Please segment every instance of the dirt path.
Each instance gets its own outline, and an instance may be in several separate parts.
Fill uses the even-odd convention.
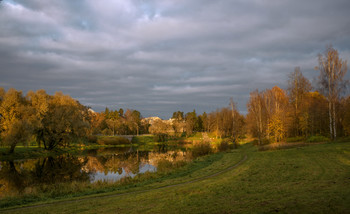
[[[2,211],[10,211],[23,210],[29,208],[45,207],[48,206],[55,204],[65,204],[94,199],[117,197],[118,196],[128,195],[138,193],[142,193],[151,191],[156,190],[174,187],[180,186],[184,185],[189,184],[218,176],[224,173],[234,169],[236,168],[246,161],[248,157],[246,154],[239,162],[234,165],[227,168],[221,171],[217,172],[213,174],[198,178],[185,182],[176,184],[163,186],[155,188],[122,193],[118,193],[106,195],[87,196],[86,198],[72,199],[70,200],[51,202],[43,204],[25,206],[23,207],[5,209]]]

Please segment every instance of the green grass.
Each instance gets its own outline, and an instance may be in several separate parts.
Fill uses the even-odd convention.
[[[197,132],[188,137],[187,138],[186,140],[197,141],[199,141],[203,139],[202,134],[201,132]]]
[[[330,141],[330,139],[324,136],[320,136],[316,135],[318,136],[311,136],[305,141],[307,142],[311,142],[309,143],[316,142],[326,142]]]
[[[152,135],[144,135],[142,136],[134,136],[132,140],[132,144],[133,143],[141,144],[154,143],[154,136]]]
[[[117,191],[115,193],[149,189],[148,191],[104,198],[93,198],[69,203],[53,204],[42,207],[35,207],[22,210],[9,210],[8,213],[271,213],[275,212],[288,213],[350,213],[350,143],[327,143],[304,147],[280,150],[258,152],[251,144],[242,145],[239,149],[228,153],[220,153],[205,157],[170,174],[155,183],[145,180],[143,184],[135,184],[136,187]],[[238,162],[244,153],[248,155],[248,160],[238,167],[215,177],[195,182],[163,189],[151,189],[164,185],[174,184],[186,181],[224,169],[228,166]]]

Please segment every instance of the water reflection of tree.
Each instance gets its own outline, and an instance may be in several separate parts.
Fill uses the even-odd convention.
[[[11,161],[1,163],[0,176],[0,196],[5,196],[16,195],[31,191],[31,189],[39,187],[43,184],[49,184],[66,183],[74,181],[80,181],[84,182],[89,181],[90,178],[89,173],[82,171],[81,168],[85,163],[76,157],[70,156],[49,157],[43,158],[36,161],[15,162]]]
[[[35,183],[43,183],[47,184],[62,183],[76,181],[89,181],[89,173],[85,172],[81,170],[82,166],[86,164],[87,161],[86,158],[82,159],[68,155],[64,155],[66,156],[61,156],[53,158],[54,157],[48,157],[40,160],[36,163],[34,172],[32,170],[32,175]]]
[[[24,171],[20,172],[16,169],[15,163],[13,161],[10,161],[6,162],[2,162],[1,165],[2,166],[0,172],[0,186],[1,193],[0,191],[0,196],[11,195],[15,195],[19,193],[22,193],[27,185],[28,180],[24,178],[29,174],[27,170],[22,170]]]
[[[121,153],[104,156],[89,156],[86,164],[83,169],[90,172],[100,172],[105,174],[105,175],[109,172],[117,173],[122,175],[124,169],[125,173],[128,174],[132,173],[135,174],[139,173],[140,164],[148,161],[148,151],[144,151],[132,150],[128,149]]]

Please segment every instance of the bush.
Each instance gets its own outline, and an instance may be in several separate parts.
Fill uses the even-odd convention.
[[[168,139],[168,135],[166,134],[158,134],[154,135],[154,141],[157,142],[166,142]]]
[[[263,138],[265,139],[261,139],[261,145],[267,145],[271,143],[272,143],[269,139]],[[254,139],[256,140],[253,140],[253,145],[259,145],[259,143],[258,139]]]
[[[154,137],[150,135],[148,136],[135,136],[133,137],[131,142],[137,144],[141,144],[150,143],[154,142]]]
[[[304,141],[304,137],[300,136],[296,136],[298,137],[291,137],[286,139],[286,142],[299,142]]]
[[[130,144],[130,141],[127,139],[123,137],[114,136],[112,137],[102,137],[97,140],[97,143],[101,145],[117,145],[126,144]]]
[[[103,130],[102,133],[104,135],[113,135],[113,131],[107,128]]]
[[[93,144],[97,144],[97,140],[98,140],[97,136],[93,135],[91,135],[87,137],[88,143]]]
[[[179,168],[187,164],[186,163],[185,161],[170,161],[166,159],[161,159],[157,161],[157,171],[161,173],[166,173],[170,172],[174,169]]]
[[[231,140],[227,139],[223,139],[225,140],[222,140],[218,146],[218,151],[222,152],[225,151],[229,150],[230,148],[229,141]]]
[[[198,142],[200,143],[196,143],[193,145],[192,152],[192,156],[195,158],[201,156],[207,155],[211,153],[212,151],[212,150],[211,146],[209,142]]]
[[[324,136],[310,136],[306,141],[311,143],[314,142],[325,142],[330,140],[330,139]]]

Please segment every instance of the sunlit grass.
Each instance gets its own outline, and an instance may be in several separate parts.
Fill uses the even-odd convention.
[[[65,204],[53,204],[43,207],[37,207],[16,211],[12,213],[44,213],[48,212],[63,213],[75,213],[79,212],[94,213],[111,213],[115,212],[122,213],[271,213],[275,212],[288,213],[350,213],[350,164],[350,143],[326,143],[324,144],[315,144],[311,146],[261,152],[249,144],[242,145],[240,149],[227,153],[220,153],[205,157],[206,161],[197,160],[191,165],[187,165],[172,173],[159,182],[139,184],[136,189],[144,190],[167,184],[172,184],[183,180],[187,181],[212,172],[216,169],[222,169],[239,161],[245,152],[248,156],[248,160],[237,168],[215,177],[165,189],[153,189],[149,191],[105,198],[96,198]],[[194,171],[196,167],[200,169]]]

